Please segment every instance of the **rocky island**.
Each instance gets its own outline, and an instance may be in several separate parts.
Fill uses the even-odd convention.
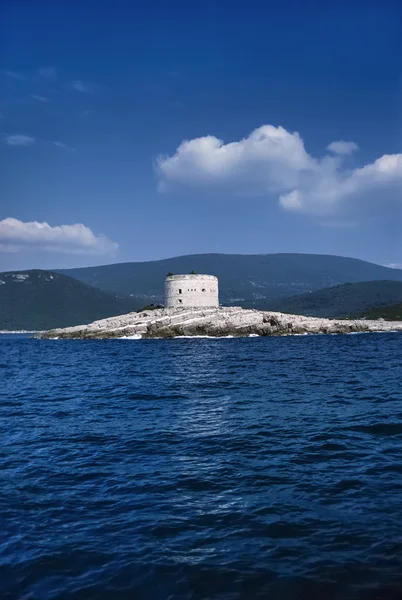
[[[368,332],[381,332],[402,331],[402,321],[366,320],[335,320],[302,316],[275,312],[243,309],[239,307],[214,307],[210,308],[169,308],[130,313],[128,314],[99,320],[89,324],[41,332],[37,337],[44,339],[93,339],[116,338],[171,338],[187,336],[235,337],[316,334],[342,334]]]

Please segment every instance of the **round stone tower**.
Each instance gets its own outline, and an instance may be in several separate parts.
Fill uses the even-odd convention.
[[[218,281],[217,277],[211,275],[191,274],[185,274],[181,275],[167,275],[165,282],[165,308],[177,308],[181,307],[192,308],[200,308],[219,307],[218,286]]]

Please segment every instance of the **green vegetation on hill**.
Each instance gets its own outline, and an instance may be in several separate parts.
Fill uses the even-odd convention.
[[[0,273],[0,330],[37,330],[84,324],[106,317],[133,311],[144,305],[144,301],[127,298],[121,298],[94,288],[65,275],[48,271],[38,270]]]
[[[199,254],[147,262],[113,264],[104,266],[65,270],[62,272],[92,286],[117,294],[145,298],[145,303],[164,303],[164,281],[167,273],[188,273],[193,270],[197,273],[215,274],[219,278],[220,300],[222,304],[249,307],[262,305],[267,306],[267,302],[340,284],[378,280],[391,280],[402,281],[402,270],[392,269],[356,259],[322,255],[292,254],[240,255],[212,254]]]
[[[150,311],[164,308],[163,305],[157,304],[151,304],[147,305],[136,311],[139,312]]]
[[[377,319],[382,318],[388,321],[402,321],[402,302],[388,306],[376,308],[372,308],[368,310],[363,312],[360,316],[364,318],[371,319]]]
[[[384,280],[386,281],[372,281],[357,283],[350,283],[336,286],[305,294],[283,299],[274,303],[269,304],[268,308],[284,312],[309,316],[341,318],[359,315],[368,309],[386,306],[398,302],[402,302],[402,282]]]
[[[187,273],[191,271],[217,275],[219,280],[221,304],[249,307],[315,316],[332,317],[354,316],[373,308],[392,305],[402,302],[402,271],[388,268],[354,259],[329,256],[293,254],[261,255],[233,255],[210,254],[187,256],[145,263],[127,263],[54,272],[37,270],[18,272],[0,273],[0,329],[14,330],[23,329],[46,329],[88,323],[95,320],[144,308],[148,310],[163,303],[165,273]]]

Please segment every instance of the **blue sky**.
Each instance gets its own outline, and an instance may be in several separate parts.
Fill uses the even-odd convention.
[[[402,5],[396,0],[325,3],[312,1],[262,2],[178,2],[135,3],[117,1],[105,4],[6,0],[0,9],[3,26],[0,59],[0,269],[66,267],[136,260],[150,260],[182,254],[209,252],[246,253],[307,252],[349,255],[384,264],[402,264],[402,74],[400,65]]]

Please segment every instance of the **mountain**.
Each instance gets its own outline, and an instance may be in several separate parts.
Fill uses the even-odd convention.
[[[377,319],[382,318],[386,320],[395,321],[402,321],[402,302],[384,307],[372,308],[362,313],[360,316],[369,319]]]
[[[260,306],[274,300],[341,284],[375,280],[391,280],[402,281],[402,270],[392,269],[356,259],[324,255],[292,254],[242,255],[213,254],[201,254],[184,256],[156,261],[124,263],[59,271],[85,283],[111,293],[139,298],[146,303],[162,303],[164,298],[164,280],[167,273],[179,274],[192,272],[212,274],[218,276],[220,289],[220,302],[225,305]]]
[[[0,330],[36,330],[84,324],[94,320],[129,312],[143,305],[139,300],[121,298],[94,288],[65,275],[41,270],[0,273]]]
[[[384,280],[386,281],[371,281],[359,283],[350,283],[327,288],[313,292],[279,300],[270,304],[269,308],[282,312],[321,317],[344,317],[360,315],[368,309],[387,306],[402,301],[402,282]]]

